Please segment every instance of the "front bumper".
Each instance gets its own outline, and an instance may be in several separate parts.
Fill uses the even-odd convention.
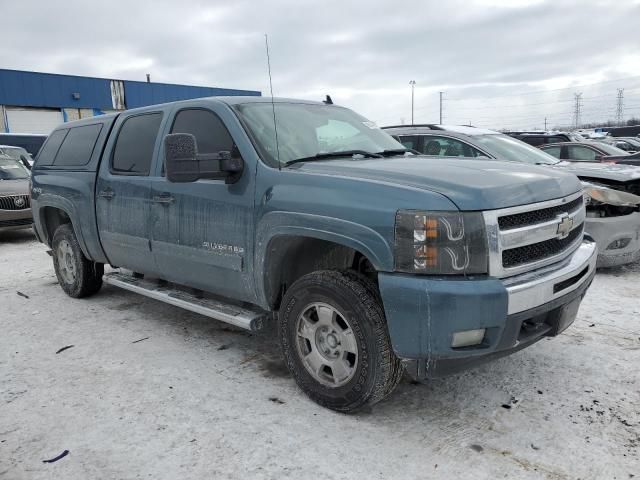
[[[597,251],[594,241],[585,240],[579,248],[563,262],[503,280],[490,277],[439,278],[380,273],[378,278],[392,345],[397,356],[404,360],[409,372],[419,379],[439,377],[481,364],[485,361],[514,352],[531,344],[544,337],[557,335],[574,321],[581,300],[595,275]],[[481,345],[459,348],[451,347],[454,332],[476,329],[487,329]]]
[[[597,267],[611,267],[618,266],[634,262],[640,259],[640,212],[635,212],[629,215],[614,217],[588,217],[585,226],[586,232],[594,238],[598,246],[598,252]],[[629,240],[629,244],[622,248],[614,248],[614,243],[619,240],[624,241]]]
[[[0,210],[0,232],[4,231],[22,229],[31,227],[33,223],[31,208],[19,210]]]

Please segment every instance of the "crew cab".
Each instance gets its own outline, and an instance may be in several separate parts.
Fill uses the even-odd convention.
[[[596,245],[583,233],[585,213],[581,184],[575,176],[550,169],[486,159],[428,161],[408,150],[377,126],[349,109],[326,103],[253,97],[215,97],[147,107],[64,124],[52,132],[36,159],[32,176],[32,203],[37,236],[52,249],[53,265],[63,291],[75,298],[97,294],[103,282],[255,331],[276,329],[286,365],[302,390],[322,406],[346,413],[379,401],[392,391],[406,370],[416,379],[425,380],[469,368],[558,334],[571,324],[595,273]]]

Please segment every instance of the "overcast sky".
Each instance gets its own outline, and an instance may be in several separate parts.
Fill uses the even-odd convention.
[[[382,125],[411,121],[411,80],[415,80],[415,122],[438,122],[438,91],[444,91],[444,123],[469,123],[490,127],[534,128],[543,126],[545,115],[550,126],[571,124],[575,92],[583,92],[582,121],[615,119],[617,88],[624,88],[624,117],[640,116],[640,0],[588,1],[539,0],[381,1],[227,0],[223,2],[190,0],[170,1],[58,1],[4,0],[1,7],[3,40],[0,44],[0,67],[5,68],[138,80],[151,73],[151,81],[261,90],[265,96],[269,91],[263,33],[269,34],[274,95],[319,100],[327,93],[338,103],[352,108]]]

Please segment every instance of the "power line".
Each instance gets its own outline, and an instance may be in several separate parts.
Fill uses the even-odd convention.
[[[564,103],[574,103],[576,99],[563,99],[561,100],[556,100],[552,101],[520,104],[514,103],[506,105],[492,106],[485,105],[483,106],[468,106],[456,107],[455,111],[480,110],[489,110],[498,108],[501,110],[505,108],[519,108],[546,105],[552,105]],[[603,98],[614,99],[617,97],[607,94],[605,95],[600,95],[585,97],[582,98],[583,101],[588,100],[599,99]],[[626,88],[625,91],[640,90],[640,87],[634,87],[632,88]],[[416,111],[426,110],[429,107],[416,108]]]
[[[487,97],[471,97],[482,99],[499,98],[526,95],[559,91],[569,90],[573,90],[577,88],[582,88],[623,81],[633,79],[640,78],[640,75],[611,80],[593,83],[589,84],[577,85],[555,89],[540,90],[536,91],[525,92],[514,94],[509,94]],[[449,98],[448,101],[462,101],[467,100],[470,98]]]

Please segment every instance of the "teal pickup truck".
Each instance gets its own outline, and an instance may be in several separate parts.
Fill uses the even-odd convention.
[[[436,163],[414,154],[368,120],[348,109],[327,103],[253,97],[216,97],[159,105],[63,124],[53,131],[40,151],[33,168],[31,189],[34,224],[39,239],[51,247],[54,267],[62,289],[73,298],[93,295],[106,283],[254,331],[276,329],[288,368],[302,390],[322,406],[346,412],[377,402],[393,391],[405,371],[420,381],[453,373],[529,346],[544,337],[557,335],[572,323],[595,272],[596,246],[584,233],[585,210],[581,184],[574,175],[535,166],[491,160],[444,159]]]

